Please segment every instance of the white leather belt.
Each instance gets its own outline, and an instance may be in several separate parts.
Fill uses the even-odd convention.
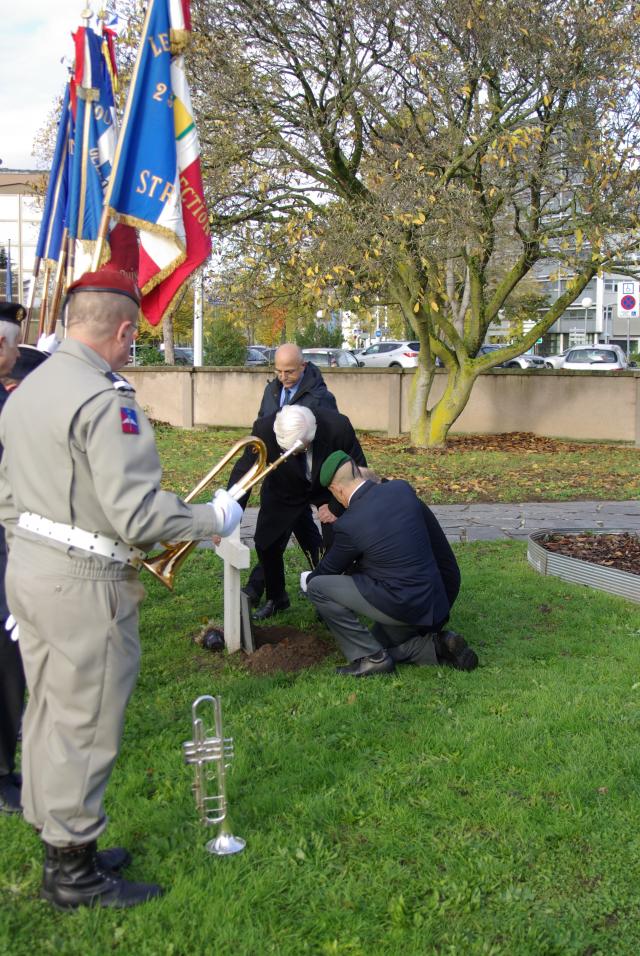
[[[26,512],[20,514],[18,526],[33,533],[85,551],[103,556],[138,568],[145,555],[143,551],[119,540],[100,533],[89,532],[77,527],[54,521],[34,513]]]

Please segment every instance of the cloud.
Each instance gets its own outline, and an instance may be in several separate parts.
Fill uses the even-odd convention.
[[[82,22],[79,14],[81,7],[77,0],[55,0],[54,4],[42,0],[6,0],[0,33],[0,155],[3,168],[36,168],[37,164],[32,154],[33,142],[39,130],[43,128],[56,101],[63,91],[68,74],[63,58],[70,64],[73,60],[73,43],[71,35]]]

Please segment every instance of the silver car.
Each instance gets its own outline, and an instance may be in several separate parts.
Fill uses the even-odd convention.
[[[523,353],[494,366],[495,368],[501,368],[541,369],[545,367],[545,360],[543,357],[529,353]],[[482,355],[488,354],[495,351],[499,351],[505,347],[501,345],[482,345],[477,354]]]
[[[306,348],[301,350],[305,361],[309,361],[320,367],[355,368],[359,367],[358,361],[349,350],[338,348],[326,347],[328,348]]]
[[[596,344],[590,345],[577,346],[569,350],[561,367],[564,370],[608,371],[623,370],[629,367],[626,356],[622,349],[616,345]]]
[[[412,368],[418,365],[419,341],[395,341],[374,343],[362,351],[357,357],[359,364],[366,367],[397,367]]]

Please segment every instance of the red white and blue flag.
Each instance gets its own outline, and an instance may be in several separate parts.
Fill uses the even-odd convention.
[[[139,434],[139,425],[136,410],[128,407],[121,407],[120,410],[122,432],[126,434]]]
[[[204,199],[200,163],[200,149],[192,111],[182,52],[186,45],[190,29],[189,0],[151,0],[140,43],[140,51],[132,80],[119,143],[119,160],[113,174],[107,201],[110,215],[140,230],[139,285],[143,294],[141,310],[150,323],[156,326],[175,305],[186,282],[193,271],[207,259],[211,250],[209,217]]]

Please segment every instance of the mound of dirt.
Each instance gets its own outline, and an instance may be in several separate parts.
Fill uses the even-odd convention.
[[[265,628],[253,626],[253,638],[257,649],[254,653],[245,655],[243,663],[248,670],[255,674],[270,674],[278,671],[295,672],[305,669],[321,662],[336,652],[335,643],[329,638],[303,632],[291,626],[276,626]]]

